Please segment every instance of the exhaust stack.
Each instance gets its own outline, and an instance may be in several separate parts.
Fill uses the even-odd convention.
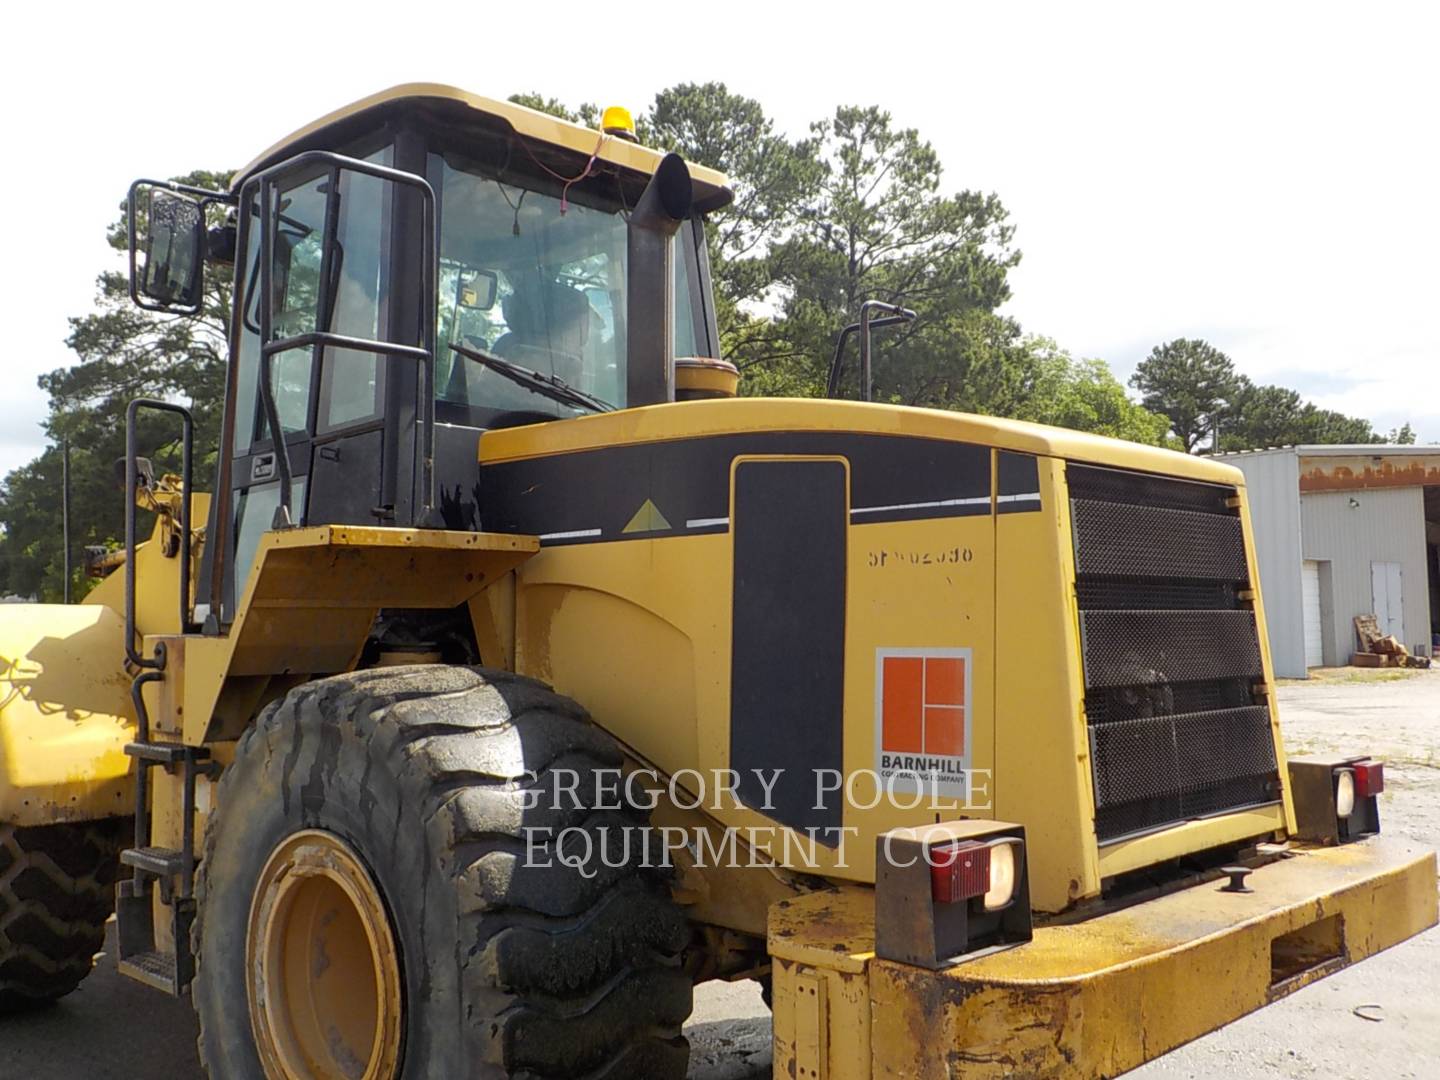
[[[632,212],[628,222],[627,349],[627,407],[674,401],[674,295],[673,239],[682,224],[692,215],[693,189],[689,170],[681,157],[672,153],[664,157]]]

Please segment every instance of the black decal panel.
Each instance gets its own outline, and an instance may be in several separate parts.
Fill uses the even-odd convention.
[[[828,769],[838,776],[843,769],[847,487],[845,465],[836,461],[744,461],[735,470],[730,766],[741,774],[740,797],[747,805],[794,829],[838,830],[844,807],[837,791],[820,799],[816,782]],[[768,799],[755,771],[764,769],[766,778],[783,769]],[[820,832],[815,839],[833,846],[839,834]]]
[[[997,512],[1001,514],[1041,510],[1041,505],[1037,459],[1031,455],[1000,450],[997,456]]]
[[[731,463],[737,456],[760,454],[841,456],[851,463],[851,524],[990,514],[990,449],[984,446],[941,440],[842,432],[745,433],[611,447],[481,466],[481,515],[486,530],[538,534],[545,543],[579,543],[722,532],[729,528],[729,486]],[[1015,500],[1014,510],[1039,510],[1039,502]],[[1035,460],[1025,455],[1009,455],[1027,463],[1033,478]]]

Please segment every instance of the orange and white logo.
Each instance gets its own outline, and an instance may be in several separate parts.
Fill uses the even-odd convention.
[[[971,758],[971,649],[937,648],[932,649],[877,649],[876,688],[876,756],[880,777],[891,791],[922,791],[965,799]]]

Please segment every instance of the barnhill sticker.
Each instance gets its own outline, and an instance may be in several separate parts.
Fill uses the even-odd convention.
[[[971,681],[972,652],[969,648],[881,649],[876,650],[876,762],[881,781],[894,793],[926,793],[963,800],[967,798],[967,778],[972,758]]]

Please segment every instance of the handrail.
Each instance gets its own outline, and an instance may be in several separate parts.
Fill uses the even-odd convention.
[[[870,401],[871,362],[870,351],[870,330],[910,321],[917,317],[913,310],[873,300],[867,300],[861,304],[861,321],[845,326],[839,336],[827,380],[827,398],[834,398],[838,395],[842,376],[844,348],[850,334],[857,332],[861,333],[861,400]],[[871,317],[871,312],[876,310],[889,311],[894,314],[877,318]]]
[[[180,514],[180,577],[178,633],[185,634],[188,628],[191,572],[192,472],[194,420],[188,408],[174,403],[153,399],[140,398],[130,401],[126,413],[126,482],[124,599],[126,630],[126,656],[132,665],[140,669],[164,670],[163,653],[151,660],[141,656],[135,645],[136,625],[136,495],[138,487],[138,434],[135,423],[141,409],[172,413],[182,418],[182,492]]]
[[[423,527],[437,527],[434,461],[435,393],[435,319],[427,314],[433,311],[439,257],[434,189],[422,176],[327,151],[305,151],[260,173],[254,179],[260,184],[261,239],[260,262],[260,333],[259,382],[265,421],[273,439],[280,484],[280,497],[272,527],[287,528],[295,523],[291,510],[293,472],[272,383],[272,358],[277,352],[310,347],[314,364],[322,363],[325,348],[342,348],[413,359],[421,364],[424,377],[420,422],[422,505],[416,519]],[[274,226],[278,181],[287,175],[318,165],[328,165],[330,178],[326,193],[325,231],[316,325],[328,327],[332,312],[330,271],[336,224],[339,219],[339,184],[341,171],[355,172],[415,188],[422,195],[421,343],[419,347],[350,337],[320,329],[273,342],[273,298]]]

